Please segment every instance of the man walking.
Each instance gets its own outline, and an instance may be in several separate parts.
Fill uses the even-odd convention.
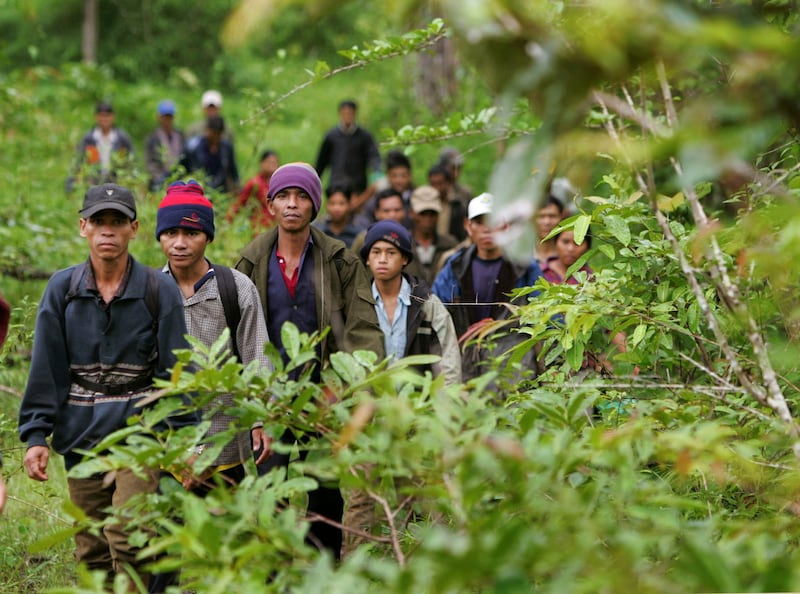
[[[264,309],[268,333],[284,358],[288,359],[281,338],[281,326],[290,321],[302,332],[311,333],[331,327],[329,334],[319,348],[311,378],[319,382],[321,367],[327,364],[332,353],[339,351],[372,350],[382,359],[384,354],[383,337],[377,318],[365,269],[355,255],[348,251],[343,242],[331,238],[310,225],[321,207],[322,189],[320,178],[312,166],[306,163],[289,163],[277,169],[270,182],[269,204],[277,225],[275,229],[262,234],[243,249],[236,268],[249,276],[257,287]],[[343,503],[338,487],[321,487],[309,493],[308,511],[341,523]],[[311,524],[310,540],[330,551],[338,559],[342,540],[341,529],[323,521],[316,521]],[[270,464],[288,464],[288,457],[273,455]],[[288,430],[281,441],[294,442],[295,436]],[[301,457],[305,457],[306,450],[301,447]],[[293,373],[296,378],[301,371],[297,370]]]
[[[80,213],[80,235],[88,241],[89,259],[82,264],[54,273],[45,289],[37,314],[30,374],[19,412],[19,436],[29,446],[23,461],[28,474],[33,480],[46,481],[50,449],[46,439],[52,436],[51,447],[63,456],[67,471],[81,461],[81,450],[89,450],[111,433],[126,426],[128,418],[140,412],[136,404],[150,393],[154,377],[169,379],[169,369],[177,362],[172,350],[187,348],[184,337],[186,330],[180,293],[168,277],[140,264],[129,254],[128,245],[138,232],[136,205],[132,191],[118,185],[106,184],[88,189]],[[103,520],[137,494],[155,491],[157,472],[143,478],[124,468],[113,473],[87,478],[67,478],[71,502],[93,519]],[[105,524],[101,533],[79,532],[76,536],[76,558],[91,570],[106,570],[110,579],[127,563],[139,572],[146,584],[149,576],[140,570],[148,560],[137,558],[139,548],[129,543],[124,518]]]
[[[320,147],[316,164],[316,172],[322,177],[326,169],[330,168],[329,185],[343,185],[349,187],[353,193],[359,195],[364,192],[370,182],[382,177],[380,152],[371,133],[357,124],[356,119],[357,105],[352,99],[340,102],[338,111],[340,120],[338,125],[330,129],[326,134]],[[357,205],[362,203],[358,200]]]

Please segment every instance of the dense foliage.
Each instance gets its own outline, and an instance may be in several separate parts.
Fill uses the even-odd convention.
[[[591,226],[594,243],[584,259],[597,271],[594,280],[577,285],[536,285],[529,304],[517,308],[522,345],[508,352],[494,346],[495,370],[461,387],[445,388],[441,380],[413,374],[408,360],[388,366],[369,353],[339,354],[323,380],[339,400],[331,405],[307,378],[289,382],[286,372],[311,356],[315,339],[284,328],[294,362],[263,379],[227,360],[219,345],[182,354],[204,368],[195,375],[176,369],[171,391],[195,390],[201,400],[223,390],[235,392],[244,427],[260,419],[278,436],[286,426],[322,434],[305,466],[317,477],[338,479],[345,489],[367,488],[384,516],[380,535],[338,567],[304,546],[303,496],[314,482],[294,473],[247,480],[235,493],[220,489],[205,502],[166,485],[137,517],[140,527],[160,529],[151,550],[166,553],[161,567],[181,566],[186,586],[199,592],[312,591],[451,592],[790,591],[800,589],[797,507],[798,430],[792,411],[797,398],[797,231],[796,64],[800,52],[792,3],[704,3],[640,0],[633,2],[435,2],[463,58],[497,99],[440,121],[403,120],[381,136],[397,144],[429,143],[455,137],[477,150],[490,138],[502,138],[507,147],[491,178],[491,188],[522,238],[511,249],[530,254],[530,216],[552,175],[567,175],[586,195],[561,227],[573,229],[579,241]],[[308,73],[276,94],[253,95],[247,108],[272,125],[305,120],[288,106],[338,80],[369,73],[443,28],[436,21],[426,29],[352,49],[344,57],[360,64],[357,74],[329,61],[306,65]],[[63,230],[74,227],[72,211],[53,212],[51,201],[41,200],[5,222],[3,262],[69,261],[83,246]],[[160,435],[153,427],[177,403],[165,398],[131,427],[102,444],[112,455],[91,457],[82,472],[133,464],[175,466],[201,435],[195,430]],[[29,342],[31,307],[21,306],[16,346],[4,350],[3,382],[19,391],[24,380],[24,347]],[[29,188],[8,173],[16,198],[46,194],[22,143],[8,142]],[[535,343],[549,369],[537,378],[519,363]],[[33,125],[9,109],[2,112],[5,129],[33,135]],[[79,575],[80,587],[62,591],[101,592],[99,576]],[[621,330],[627,337],[627,352],[614,351],[608,338]],[[111,88],[121,84],[101,71],[79,69]],[[600,372],[583,363],[602,352],[611,363]],[[219,249],[232,259],[235,229],[221,230],[231,241]],[[44,552],[67,536],[69,529],[39,543]],[[417,15],[422,2],[397,2],[403,13]],[[322,14],[341,2],[303,3]],[[36,486],[45,502],[58,495],[48,486]],[[4,416],[3,436],[13,431],[13,421]],[[213,456],[213,449],[195,462],[198,469]],[[155,249],[136,247],[156,263]]]

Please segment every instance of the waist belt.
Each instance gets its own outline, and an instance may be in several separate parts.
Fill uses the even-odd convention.
[[[124,384],[102,384],[91,381],[75,373],[71,373],[71,381],[88,390],[106,395],[120,395],[140,390],[152,385],[152,375],[143,376]]]

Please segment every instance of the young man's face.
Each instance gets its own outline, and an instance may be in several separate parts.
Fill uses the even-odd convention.
[[[269,203],[269,208],[277,223],[279,229],[288,232],[297,232],[304,231],[310,224],[314,214],[314,206],[310,196],[303,190],[299,188],[286,188],[277,193]]]
[[[438,191],[441,197],[444,198],[446,197],[449,191],[451,185],[444,174],[436,173],[428,176],[429,185]]]
[[[386,241],[380,240],[374,243],[370,249],[367,260],[367,265],[370,269],[374,278],[381,281],[389,281],[394,279],[400,275],[404,267],[408,262],[408,257],[394,245]]]
[[[97,126],[104,132],[108,132],[113,127],[114,119],[114,112],[101,112],[96,114],[95,118]]]
[[[436,230],[438,219],[438,212],[431,210],[427,210],[417,213],[412,211],[412,218],[414,230],[424,235],[432,234]]]
[[[342,223],[346,221],[350,211],[350,206],[348,198],[341,192],[334,192],[327,200],[326,211],[331,222],[338,223]]]
[[[174,116],[169,114],[159,115],[159,123],[161,128],[170,132],[173,128],[174,120]]]
[[[391,168],[387,172],[387,179],[392,189],[401,192],[411,189],[411,171],[405,167],[399,166]]]
[[[405,208],[402,199],[398,196],[390,196],[380,200],[375,212],[375,216],[376,220],[393,220],[402,223],[405,216]]]
[[[556,241],[555,247],[559,259],[564,266],[568,268],[578,260],[588,249],[588,245],[586,241],[579,245],[574,242],[574,232],[570,230],[561,232]]]
[[[558,224],[561,220],[562,216],[555,204],[549,203],[540,209],[535,216],[535,220],[537,232],[539,239],[545,238]]]
[[[80,235],[88,240],[90,254],[106,261],[112,261],[127,256],[129,243],[135,237],[138,230],[138,221],[132,221],[124,214],[115,210],[103,210],[87,218],[80,218]]]
[[[356,110],[349,106],[344,106],[339,109],[339,115],[341,123],[346,127],[351,126],[355,122],[356,116]]]
[[[489,252],[499,251],[499,246],[495,243],[494,231],[489,224],[489,215],[480,215],[466,222],[466,229],[469,236],[473,243],[477,246],[479,250],[483,250]]]
[[[163,252],[168,259],[171,268],[187,270],[192,268],[204,260],[204,253],[209,241],[205,232],[193,229],[179,228],[169,228],[160,234],[159,241]]]

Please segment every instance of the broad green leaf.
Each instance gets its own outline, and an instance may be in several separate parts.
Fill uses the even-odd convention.
[[[617,215],[606,215],[604,219],[605,226],[614,237],[625,246],[630,245],[631,235],[629,227],[626,221]]]
[[[644,324],[639,324],[634,331],[630,339],[631,346],[635,348],[644,338],[646,334],[647,330],[647,326]]]
[[[573,230],[575,243],[579,245],[583,243],[592,220],[591,215],[581,215],[576,218]]]

